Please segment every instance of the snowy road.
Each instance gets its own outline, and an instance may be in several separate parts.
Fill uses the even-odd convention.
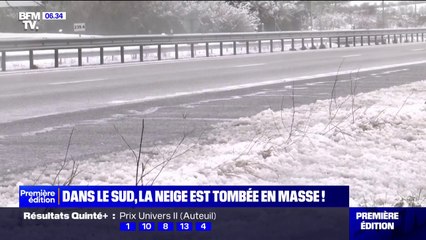
[[[179,138],[185,131],[197,136],[209,129],[212,123],[248,116],[270,107],[274,110],[291,106],[291,80],[295,80],[294,91],[296,105],[311,103],[318,99],[328,99],[335,79],[334,74],[342,62],[340,72],[352,71],[355,76],[358,69],[384,68],[370,71],[360,71],[357,92],[363,92],[424,79],[426,63],[408,64],[426,60],[424,43],[386,46],[291,52],[193,60],[169,61],[154,63],[113,65],[109,66],[23,72],[12,72],[0,74],[0,163],[0,176],[7,179],[9,174],[62,160],[71,128],[75,127],[70,153],[73,159],[82,159],[127,149],[113,127],[113,123],[135,148],[138,142],[140,119],[146,118],[145,145],[163,144]],[[341,75],[339,79],[336,92],[338,96],[350,94],[350,75]]]

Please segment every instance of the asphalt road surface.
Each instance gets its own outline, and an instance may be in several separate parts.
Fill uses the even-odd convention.
[[[329,99],[337,70],[343,74],[339,75],[336,91],[338,97],[350,94],[350,77],[347,71],[353,71],[352,76],[358,75],[357,92],[364,92],[426,79],[426,64],[418,61],[426,61],[426,43],[404,44],[291,52],[256,54],[187,60],[124,64],[103,66],[0,73],[0,181],[15,173],[51,163],[62,161],[71,129],[75,127],[70,154],[75,161],[127,149],[120,137],[114,130],[114,124],[133,147],[137,147],[140,130],[141,118],[145,119],[145,146],[169,143],[180,138],[185,131],[194,138],[212,129],[212,124],[252,115],[268,108],[278,110],[282,105],[290,108],[292,92],[291,87],[294,83],[296,105],[311,103],[319,99]]]

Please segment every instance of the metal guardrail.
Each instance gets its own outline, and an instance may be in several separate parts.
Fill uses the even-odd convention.
[[[99,48],[100,64],[104,64],[103,58],[104,54],[103,47],[120,47],[121,62],[124,62],[124,46],[139,46],[140,57],[139,61],[144,61],[143,56],[144,45],[158,45],[157,55],[159,60],[161,60],[161,45],[175,45],[175,58],[179,59],[179,44],[190,44],[191,53],[191,57],[195,57],[194,44],[199,43],[205,43],[206,51],[206,57],[209,57],[209,43],[219,43],[220,52],[220,56],[223,56],[223,42],[233,42],[233,55],[237,54],[236,48],[238,43],[246,43],[247,55],[249,52],[248,47],[250,42],[258,41],[259,47],[259,52],[261,52],[262,41],[270,41],[271,47],[273,44],[273,40],[281,40],[281,51],[284,51],[284,40],[291,40],[291,46],[290,50],[296,50],[295,45],[295,39],[300,39],[302,45],[301,50],[306,50],[305,39],[310,39],[311,43],[311,49],[315,49],[314,40],[319,38],[320,42],[319,49],[326,48],[323,39],[328,37],[329,48],[332,47],[332,41],[335,40],[339,48],[342,44],[347,47],[351,44],[356,47],[357,42],[360,46],[383,43],[384,44],[414,41],[416,35],[417,42],[421,36],[421,41],[424,41],[424,36],[426,32],[426,28],[413,28],[409,29],[381,29],[359,30],[333,31],[302,31],[268,32],[232,33],[185,34],[161,35],[108,36],[104,36],[84,38],[64,38],[30,39],[19,40],[13,39],[0,39],[1,65],[2,72],[6,70],[7,52],[18,51],[29,51],[29,55],[30,69],[34,68],[34,50],[54,50],[55,67],[59,66],[58,59],[59,49],[78,49],[78,65],[82,67],[82,48]]]

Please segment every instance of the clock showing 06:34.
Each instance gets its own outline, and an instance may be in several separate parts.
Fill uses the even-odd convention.
[[[42,15],[43,20],[66,20],[66,12],[43,12]]]

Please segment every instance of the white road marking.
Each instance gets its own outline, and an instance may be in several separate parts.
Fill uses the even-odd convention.
[[[94,82],[101,81],[109,80],[104,78],[100,78],[98,79],[91,79],[75,81],[60,82],[56,82],[48,83],[50,85],[58,85],[75,84],[90,82]]]
[[[305,83],[305,85],[310,86],[312,86],[320,84],[324,84],[324,82],[315,82],[311,83]]]
[[[252,94],[248,94],[242,95],[245,97],[256,96],[268,93],[265,91],[259,91],[261,92],[250,93]]]
[[[243,97],[239,96],[231,96],[233,97],[226,98],[222,98],[212,99],[204,100],[193,103],[192,104],[198,105],[200,104],[213,102],[220,101],[225,101],[237,99],[241,99]]]
[[[345,58],[358,57],[362,55],[360,54],[352,54],[354,55],[348,55],[343,56],[341,57]]]
[[[294,94],[296,95],[291,94],[287,95],[281,94],[269,94],[265,95],[260,95],[255,97],[294,97],[292,96],[297,97],[304,97],[307,95],[298,95]],[[311,96],[313,95],[308,95]]]
[[[143,111],[144,112],[140,112],[140,115],[144,115],[151,114],[159,110],[161,108],[159,107],[152,107],[148,109]]]
[[[51,127],[47,127],[39,130],[34,131],[26,132],[21,133],[21,136],[34,136],[38,134],[46,133],[61,129],[66,128],[70,128],[76,126],[73,124],[65,124],[63,125],[55,126]]]
[[[265,63],[259,63],[255,64],[247,64],[241,65],[231,66],[235,68],[245,67],[260,66],[267,64]]]
[[[185,120],[194,121],[236,121],[239,119],[227,118],[194,118],[186,117]],[[148,117],[144,119],[155,120],[181,120],[184,118],[180,117]]]
[[[398,72],[406,71],[410,70],[406,68],[404,69],[400,69],[389,71],[383,72],[380,74],[388,74]]]
[[[411,51],[424,51],[426,49],[422,48],[418,48],[420,49],[411,49]]]

